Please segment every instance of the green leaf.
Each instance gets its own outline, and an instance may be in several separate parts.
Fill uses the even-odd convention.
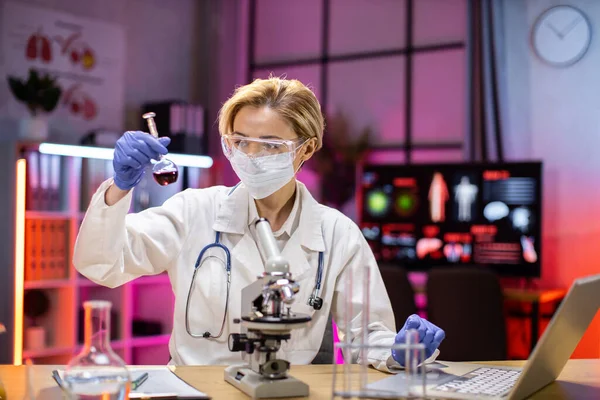
[[[27,102],[28,100],[27,92],[25,86],[21,80],[17,78],[12,77],[8,77],[8,81],[11,91],[17,100],[23,102]]]
[[[28,83],[29,83],[33,86],[39,86],[40,82],[40,80],[39,75],[35,69],[31,68],[29,71],[29,76]]]
[[[41,75],[33,68],[29,70],[27,81],[12,77],[8,77],[8,83],[13,94],[17,100],[24,103],[34,116],[40,109],[49,112],[54,110],[58,104],[62,91],[61,87],[57,84],[56,79],[48,74]]]
[[[53,87],[55,88],[50,88],[42,92],[40,98],[40,102],[41,106],[44,111],[49,112],[53,111],[56,107],[59,101],[62,91],[59,87]]]

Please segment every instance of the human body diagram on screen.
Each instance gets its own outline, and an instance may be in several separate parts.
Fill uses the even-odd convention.
[[[470,183],[469,177],[463,176],[459,184],[455,186],[454,190],[455,194],[455,200],[458,206],[458,221],[470,221],[472,217],[471,213],[472,205],[476,199],[478,191],[477,185]]]
[[[447,185],[441,173],[437,172],[433,175],[428,197],[430,204],[430,214],[432,222],[443,222],[445,219],[445,204],[449,199],[449,195]]]

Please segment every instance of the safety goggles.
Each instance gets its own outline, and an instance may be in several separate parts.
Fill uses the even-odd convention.
[[[239,151],[253,158],[283,154],[288,154],[293,157],[295,153],[306,141],[300,138],[292,140],[272,139],[253,138],[232,134],[234,135],[222,135],[221,140],[223,151],[226,157],[230,159],[235,151]]]

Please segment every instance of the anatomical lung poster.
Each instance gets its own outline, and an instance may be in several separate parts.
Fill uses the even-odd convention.
[[[8,88],[7,76],[27,78],[30,68],[35,69],[40,74],[49,74],[56,78],[63,91],[58,106],[48,117],[51,129],[72,135],[80,136],[92,129],[100,128],[122,130],[124,117],[124,77],[125,33],[121,26],[39,7],[11,2],[5,2],[2,11],[1,29],[2,41],[2,53],[0,66],[2,74],[0,116],[19,119],[27,116],[29,112],[26,106],[16,101]]]

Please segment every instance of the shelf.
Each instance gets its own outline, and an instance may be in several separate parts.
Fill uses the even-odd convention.
[[[137,285],[160,284],[166,284],[170,283],[169,275],[165,274],[158,274],[160,275],[148,276],[144,276],[133,280],[131,283]]]
[[[171,334],[162,334],[164,335],[159,335],[143,337],[136,337],[131,339],[130,342],[131,347],[139,347],[154,346],[159,345],[168,344]]]
[[[25,214],[26,219],[69,219],[75,216],[71,211],[40,211],[28,210]]]
[[[86,278],[77,278],[76,283],[77,281],[77,286],[82,287],[93,287],[102,286]]]
[[[50,347],[42,349],[30,350],[24,350],[23,355],[23,359],[32,358],[36,358],[53,356],[69,354],[73,353],[73,347],[69,346],[62,347]]]
[[[71,281],[68,279],[50,279],[48,280],[41,280],[25,281],[24,286],[25,289],[47,289],[60,288],[67,287],[71,285]]]
[[[25,257],[31,257],[34,247],[47,246],[50,251],[58,246],[64,251],[66,271],[52,275],[32,275],[31,278],[46,277],[49,279],[25,281],[26,263],[19,259],[15,268],[19,282],[16,306],[21,307],[23,296],[40,289],[49,297],[51,306],[47,313],[36,322],[47,329],[47,345],[41,350],[24,350],[24,331],[28,326],[26,317],[17,322],[21,330],[11,347],[18,346],[23,352],[23,359],[30,358],[37,364],[63,364],[80,352],[83,347],[79,340],[84,317],[82,306],[86,300],[106,300],[112,303],[115,314],[111,314],[111,321],[117,329],[112,336],[111,347],[129,364],[134,357],[133,348],[137,353],[136,358],[155,362],[166,355],[165,364],[168,360],[168,345],[170,338],[174,298],[168,273],[138,277],[114,288],[96,283],[81,274],[72,262],[72,258],[81,224],[85,216],[89,202],[99,184],[111,176],[111,156],[104,162],[101,156],[98,162],[82,161],[81,154],[87,147],[75,146],[76,153],[71,158],[45,157],[40,161],[40,153],[36,148],[28,149],[25,163],[20,162],[17,170],[11,161],[9,172],[14,173],[20,188],[30,189],[36,177],[39,183],[43,171],[50,178],[59,177],[59,201],[45,206],[39,202],[40,207],[27,202],[27,194],[20,191],[18,199],[13,188],[9,194],[19,201],[12,210],[19,220],[18,230],[11,224],[5,228],[9,233],[7,237],[20,240],[18,249]],[[170,332],[166,334],[132,337],[133,317],[155,321],[165,328],[151,332]],[[217,176],[216,166],[212,169],[194,171],[183,184],[193,182],[192,187],[202,187]],[[152,206],[160,204],[175,194],[175,190],[168,191],[157,186],[150,194]],[[208,157],[184,157],[180,159],[194,164],[212,162]],[[46,155],[66,150],[65,146],[45,146]],[[49,164],[48,169],[41,169],[42,161]],[[43,230],[38,228],[43,221],[47,222]],[[45,235],[39,243],[38,236],[42,231]],[[23,310],[17,309],[18,314],[23,315]],[[36,230],[30,228],[37,223]]]

